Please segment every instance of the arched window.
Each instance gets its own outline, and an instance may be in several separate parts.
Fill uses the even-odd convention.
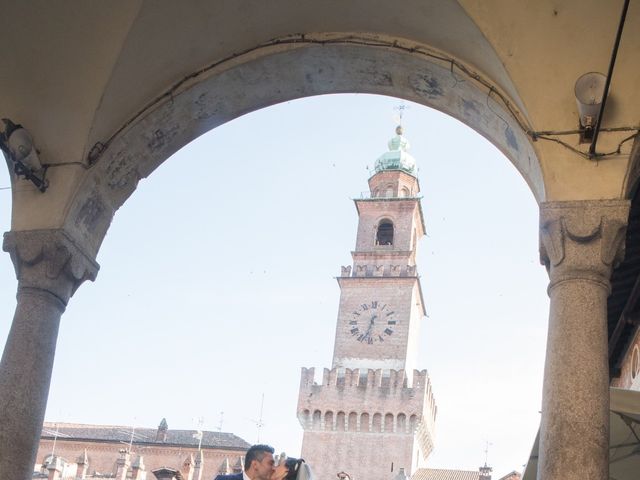
[[[345,431],[346,427],[346,417],[344,412],[341,411],[337,413],[336,420],[336,430],[339,431]]]
[[[404,197],[408,197],[410,196],[410,192],[408,188],[406,187],[402,187],[401,192],[401,196]]]
[[[393,221],[387,219],[383,219],[378,225],[376,236],[376,245],[393,245],[394,231]]]
[[[370,429],[369,424],[369,418],[370,418],[368,413],[363,413],[360,418],[360,431],[363,432],[369,432]]]
[[[357,431],[357,420],[358,416],[356,412],[352,412],[349,414],[348,421],[348,431]]]
[[[394,418],[392,414],[388,412],[385,416],[384,431],[388,433],[390,433],[394,431]]]
[[[333,412],[328,410],[325,414],[324,429],[327,430],[333,430]]]

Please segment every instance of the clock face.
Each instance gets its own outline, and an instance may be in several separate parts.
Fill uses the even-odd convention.
[[[389,304],[375,300],[370,303],[362,304],[351,313],[351,317],[348,323],[349,333],[359,342],[370,345],[384,342],[388,340],[394,332],[397,322],[395,317],[395,313]]]

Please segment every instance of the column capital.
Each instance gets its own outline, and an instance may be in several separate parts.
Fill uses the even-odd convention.
[[[586,200],[574,201],[545,202],[540,205],[540,261],[546,267],[550,277],[550,290],[563,281],[581,279],[598,283],[605,289],[610,290],[610,277],[613,269],[624,257],[626,230],[630,205],[629,200]]]
[[[10,254],[15,269],[19,290],[32,289],[46,291],[59,299],[64,306],[82,283],[86,280],[95,280],[100,266],[64,231],[58,229],[44,230],[10,231],[4,234],[3,250]]]

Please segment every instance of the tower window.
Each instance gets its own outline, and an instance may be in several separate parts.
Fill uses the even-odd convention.
[[[377,229],[376,240],[376,245],[393,245],[394,229],[393,223],[389,220],[382,220],[379,224]]]

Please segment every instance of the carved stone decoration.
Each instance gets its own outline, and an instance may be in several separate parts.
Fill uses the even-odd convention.
[[[20,288],[28,288],[44,290],[49,292],[55,296],[65,305],[81,284],[86,280],[94,281],[100,266],[91,258],[62,230],[31,230],[29,231],[12,231],[4,234],[3,250],[9,253],[13,262]]]
[[[374,266],[374,271],[373,275],[376,277],[380,277],[384,275],[384,265],[378,265]]]
[[[366,265],[359,265],[357,266],[356,267],[356,276],[366,276],[367,272],[367,268]]]
[[[609,279],[612,270],[624,257],[624,251],[627,220],[630,203],[625,200],[604,200],[594,201],[547,202],[541,205],[540,218],[540,262],[547,267],[551,280],[549,289],[559,282],[576,277],[587,278],[605,284],[608,289]]]
[[[407,277],[408,276],[416,276],[416,266],[414,265],[407,265],[406,270]]]
[[[341,269],[341,276],[344,277],[350,277],[351,275],[351,269],[352,269],[351,265],[347,265],[349,266],[342,266]]]
[[[399,265],[391,265],[390,268],[390,272],[391,276],[395,277],[399,277],[401,272],[401,266]]]

